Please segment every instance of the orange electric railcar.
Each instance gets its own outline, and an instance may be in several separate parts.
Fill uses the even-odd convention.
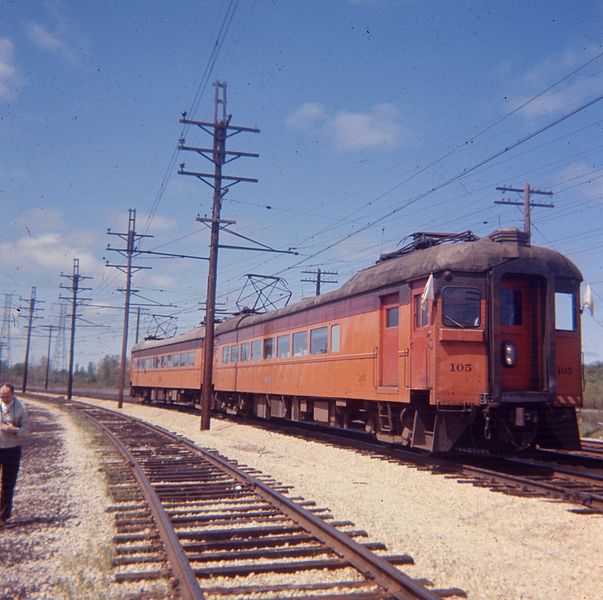
[[[413,234],[413,243],[399,251],[381,256],[377,264],[358,273],[338,290],[265,314],[240,314],[217,325],[213,362],[214,408],[235,414],[321,423],[343,428],[363,428],[382,440],[441,453],[456,447],[524,448],[536,444],[546,447],[577,448],[580,444],[575,411],[582,404],[582,376],[579,298],[580,273],[573,263],[555,250],[531,246],[522,231],[500,230],[482,239],[469,234]],[[203,327],[182,336],[139,344],[132,349],[132,395],[145,399],[200,400]],[[182,358],[186,354],[194,354],[194,362]]]

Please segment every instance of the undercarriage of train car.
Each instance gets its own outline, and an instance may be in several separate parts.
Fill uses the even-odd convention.
[[[437,453],[447,452],[456,448],[485,450],[494,453],[520,451],[537,445],[544,447],[574,449],[580,447],[575,409],[571,407],[558,407],[548,404],[530,405],[498,405],[491,403],[458,410],[439,410],[420,400],[415,404],[288,397],[263,394],[237,394],[219,392],[214,395],[213,410],[232,415],[318,424],[340,429],[365,431],[384,443],[400,445]]]

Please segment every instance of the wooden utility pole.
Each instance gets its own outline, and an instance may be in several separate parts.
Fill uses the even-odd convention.
[[[523,193],[523,202],[517,201],[505,200],[495,201],[496,204],[501,204],[523,206],[524,218],[524,231],[528,237],[528,243],[531,243],[531,207],[546,207],[551,208],[555,206],[551,203],[546,204],[531,202],[531,195],[542,195],[552,197],[554,192],[547,191],[535,190],[531,188],[529,183],[526,183],[522,189],[504,186],[496,187],[496,189],[505,192],[512,192]]]
[[[69,360],[67,390],[67,399],[72,400],[73,382],[74,352],[75,344],[76,326],[77,312],[79,303],[89,299],[78,298],[78,294],[82,291],[87,291],[92,288],[84,288],[80,286],[80,281],[93,278],[81,275],[79,271],[79,258],[74,258],[72,275],[66,275],[61,272],[61,277],[71,280],[71,286],[65,286],[61,284],[60,288],[72,291],[71,302],[72,309],[71,318],[71,324],[70,343]],[[60,296],[61,300],[69,300],[69,298]]]
[[[213,366],[216,288],[217,284],[217,270],[220,228],[226,224],[234,224],[234,221],[221,220],[222,197],[228,192],[228,186],[241,182],[250,182],[257,183],[258,179],[224,175],[222,169],[225,164],[241,157],[258,157],[259,154],[235,151],[226,151],[226,141],[228,137],[244,132],[259,133],[259,129],[230,125],[231,115],[227,115],[226,82],[215,81],[215,110],[213,123],[188,119],[185,112],[179,123],[197,126],[213,137],[213,147],[209,149],[185,145],[185,141],[182,137],[179,144],[179,149],[196,152],[214,164],[214,174],[200,172],[186,171],[184,163],[180,165],[179,174],[197,177],[213,189],[213,202],[211,219],[197,217],[197,221],[211,224],[210,251],[206,303],[204,348],[203,353],[203,379],[201,393],[201,415],[200,430],[210,429],[210,413],[213,390],[212,370]]]
[[[121,357],[120,358],[120,370],[117,405],[120,410],[123,406],[127,355],[127,349],[129,322],[130,302],[132,291],[132,278],[133,272],[151,268],[132,264],[133,257],[139,254],[136,244],[140,239],[153,236],[141,234],[137,234],[135,229],[136,221],[136,209],[129,209],[128,214],[128,229],[127,233],[121,233],[113,232],[109,229],[107,234],[117,236],[126,242],[126,248],[111,248],[109,244],[106,250],[118,252],[127,260],[125,265],[110,264],[107,260],[106,266],[114,267],[126,274],[126,285],[125,289],[117,289],[125,293],[123,325]]]
[[[321,283],[338,283],[337,280],[322,279],[324,275],[330,276],[329,275],[335,276],[339,274],[336,272],[323,271],[319,268],[315,271],[302,271],[303,274],[315,275],[315,279],[302,279],[301,282],[306,282],[315,283],[316,286],[315,291],[315,295],[319,296],[321,292]]]

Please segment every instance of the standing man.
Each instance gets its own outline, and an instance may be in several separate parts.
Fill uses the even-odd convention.
[[[0,386],[0,465],[2,472],[0,498],[0,527],[4,525],[11,515],[12,507],[12,501],[21,459],[21,448],[22,438],[28,433],[29,425],[29,419],[27,411],[23,403],[14,396],[14,385],[7,383]]]

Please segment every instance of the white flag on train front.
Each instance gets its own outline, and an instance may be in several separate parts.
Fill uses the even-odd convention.
[[[583,311],[589,311],[592,317],[594,315],[594,303],[592,297],[592,292],[590,284],[587,284],[583,297],[582,308]]]
[[[430,275],[427,281],[420,300],[421,309],[424,310],[428,300],[434,300],[434,287],[433,274]]]

